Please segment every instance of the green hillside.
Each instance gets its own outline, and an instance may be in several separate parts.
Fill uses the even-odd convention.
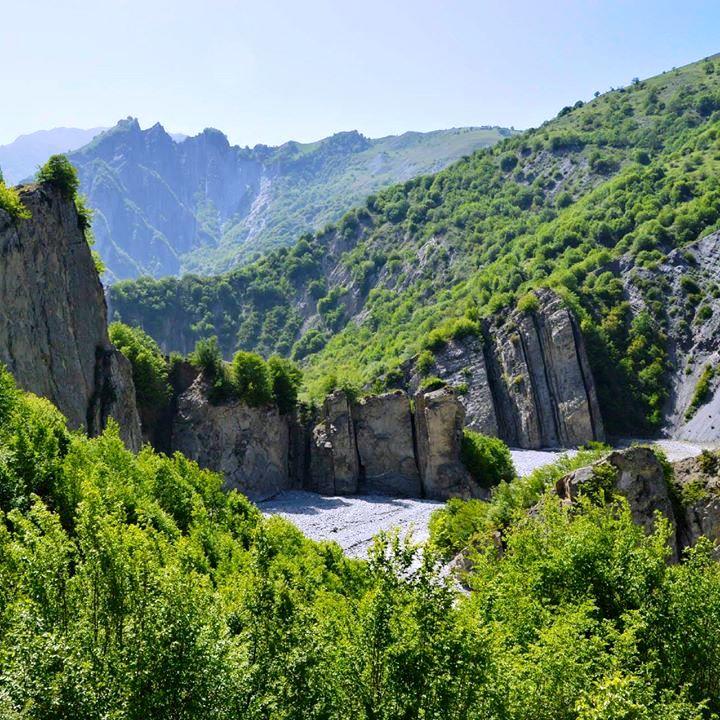
[[[449,337],[478,332],[480,319],[520,303],[531,309],[533,287],[553,286],[578,313],[589,349],[606,426],[615,432],[651,430],[659,424],[669,362],[663,333],[666,322],[662,284],[640,286],[643,310],[625,291],[629,280],[637,281],[635,269],[653,267],[669,252],[718,227],[720,216],[720,61],[715,57],[614,90],[588,103],[565,108],[551,122],[477,153],[434,175],[420,177],[375,194],[334,226],[239,270],[215,278],[188,277],[120,283],[110,290],[111,309],[123,321],[143,326],[167,350],[189,351],[198,338],[216,334],[226,355],[239,347],[289,355],[304,362],[309,394],[317,394],[335,379],[379,388],[397,381],[401,369],[421,352],[437,349]]]

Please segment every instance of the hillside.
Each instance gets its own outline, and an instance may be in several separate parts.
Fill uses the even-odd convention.
[[[95,213],[94,233],[110,279],[171,275],[189,271],[205,273],[224,271],[269,249],[290,245],[303,232],[314,231],[337,219],[373,191],[424,173],[434,172],[481,147],[492,145],[512,132],[501,128],[465,128],[369,139],[356,132],[339,133],[314,143],[289,142],[279,147],[257,146],[251,149],[232,146],[221,132],[212,129],[178,143],[158,124],[143,131],[136,120],[129,118],[70,156],[81,177],[81,187]]]
[[[720,64],[717,56],[563,109],[553,121],[463,160],[436,175],[417,178],[372,196],[337,225],[244,268],[216,278],[187,277],[119,284],[110,293],[112,311],[125,321],[143,326],[168,350],[188,351],[199,337],[217,334],[227,355],[238,347],[287,354],[304,361],[310,394],[318,392],[329,375],[377,387],[397,383],[420,352],[424,368],[433,368],[433,354],[448,340],[477,333],[480,318],[503,313],[520,299],[528,311],[536,302],[526,293],[543,285],[555,288],[578,314],[589,352],[606,429],[620,433],[658,430],[666,418],[670,375],[682,373],[693,351],[689,346],[679,355],[668,355],[668,308],[658,283],[642,282],[642,271],[656,268],[673,249],[684,247],[715,229],[720,219],[720,194],[717,183],[720,160]],[[703,297],[708,308],[688,307],[690,329],[713,316],[713,292]],[[695,363],[713,360],[717,338],[697,348]]]
[[[82,129],[76,128],[55,128],[50,130],[43,130],[19,136],[11,143],[0,146],[0,165],[5,181],[9,184],[15,184],[33,175],[37,169],[41,165],[53,154],[70,152],[87,144],[95,137],[107,128]]]

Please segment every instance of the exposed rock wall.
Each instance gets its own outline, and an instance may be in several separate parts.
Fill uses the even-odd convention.
[[[301,488],[327,495],[349,495],[361,492],[378,492],[401,496],[439,498],[478,496],[481,492],[471,480],[460,459],[464,410],[454,393],[448,389],[415,396],[416,412],[412,412],[409,397],[402,391],[351,401],[343,391],[337,391],[326,398],[317,425],[304,425],[291,415],[281,415],[273,406],[251,407],[240,401],[232,400],[214,404],[208,401],[209,384],[201,375],[174,399],[168,452],[179,451],[206,468],[223,473],[228,488],[236,488],[256,500],[270,497],[284,489]]]
[[[357,403],[349,403],[343,392],[333,393],[325,402],[323,419],[312,431],[310,472],[304,481],[304,487],[323,493],[348,494],[363,490],[374,490],[400,495],[439,498],[476,496],[480,491],[475,487],[460,460],[460,447],[465,410],[450,389],[415,395],[415,413],[411,412],[409,397],[401,391],[366,398]]]
[[[236,488],[255,501],[266,498],[292,486],[289,469],[290,447],[290,426],[288,417],[280,415],[276,407],[249,407],[240,401],[230,401],[215,405],[207,401],[209,387],[205,379],[200,375],[191,386],[177,398],[177,405],[172,424],[171,445],[173,451],[179,451],[203,467],[224,474],[227,488]]]
[[[122,438],[131,449],[139,449],[141,437],[130,364],[110,343],[107,331],[106,307],[102,288],[73,203],[52,187],[45,185],[20,188],[21,199],[33,217],[16,221],[0,210],[0,361],[6,365],[21,387],[51,400],[67,418],[71,427],[85,429],[91,434],[99,433],[111,416],[119,423]]]
[[[538,309],[527,313],[514,311],[507,317],[485,325],[482,337],[470,337],[452,341],[437,354],[431,372],[452,385],[467,388],[460,400],[466,408],[468,426],[484,434],[500,437],[512,446],[524,448],[557,447],[574,447],[605,437],[594,383],[582,338],[573,315],[553,291],[541,290],[537,294],[539,302]],[[410,387],[417,387],[421,378],[413,377]]]
[[[403,391],[364,398],[353,407],[353,416],[360,468],[364,489],[415,496],[420,496],[422,491],[413,435],[413,418],[408,397]]]

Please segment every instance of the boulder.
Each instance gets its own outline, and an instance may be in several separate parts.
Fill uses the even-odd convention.
[[[584,487],[590,487],[610,481],[612,485],[609,489],[622,495],[627,499],[634,521],[649,531],[654,527],[656,511],[660,511],[676,528],[676,518],[663,466],[651,448],[645,447],[633,447],[628,449],[610,452],[606,457],[587,467],[576,470],[557,481],[556,490],[559,496],[568,501],[574,501]],[[678,556],[677,540],[674,535],[670,540],[674,559]]]
[[[202,467],[224,474],[226,488],[236,488],[255,501],[267,498],[292,487],[289,471],[289,421],[272,406],[250,407],[243,402],[236,400],[213,404],[208,401],[209,386],[202,375],[189,388],[177,398],[177,408],[172,422],[171,445],[173,450],[183,453]]]
[[[408,396],[400,390],[395,392],[364,398],[352,408],[352,413],[360,466],[360,475],[363,481],[363,490],[418,497],[421,493],[420,477],[415,454],[413,434],[413,423]]]

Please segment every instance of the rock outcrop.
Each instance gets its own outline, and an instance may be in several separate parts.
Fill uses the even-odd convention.
[[[141,437],[130,364],[110,343],[107,331],[106,307],[102,287],[73,202],[49,185],[19,188],[22,201],[31,214],[30,220],[15,220],[0,210],[0,361],[6,365],[21,387],[51,400],[66,417],[71,428],[83,428],[91,434],[100,432],[110,417],[118,422],[122,438],[131,449],[140,449]]]
[[[416,395],[414,413],[408,396],[401,391],[368,397],[356,402],[339,390],[327,397],[315,423],[303,425],[292,414],[281,415],[274,406],[250,407],[239,399],[213,403],[208,400],[210,386],[202,374],[173,399],[171,415],[171,431],[163,449],[167,452],[179,451],[203,467],[224,474],[227,488],[236,488],[254,500],[265,499],[287,489],[300,488],[326,495],[345,495],[374,492],[399,496],[444,499],[451,497],[475,497],[483,494],[469,476],[460,459],[464,411],[455,394],[449,389]]]
[[[365,398],[352,404],[342,391],[334,392],[325,402],[321,422],[313,429],[310,447],[310,470],[303,482],[304,487],[321,493],[350,494],[360,491],[378,491],[397,495],[443,499],[451,497],[472,497],[479,493],[461,462],[460,457],[464,411],[454,392],[446,389],[428,393],[418,393],[415,397],[415,413],[411,412],[409,397],[401,391]]]
[[[460,461],[460,451],[464,425],[465,411],[454,393],[447,388],[427,393],[419,393],[415,398],[416,406],[417,454],[424,496],[437,499],[446,499],[450,497],[474,497],[480,494],[479,490],[472,482],[468,473]]]
[[[556,491],[561,498],[573,502],[584,489],[601,489],[622,495],[627,499],[634,521],[649,531],[654,527],[656,512],[660,512],[676,527],[677,523],[669,486],[662,463],[650,447],[639,446],[624,450],[611,452],[603,459],[589,466],[576,470],[556,482]],[[677,538],[673,536],[670,540],[674,559],[678,556]]]
[[[274,406],[250,407],[236,400],[213,404],[207,401],[209,387],[204,377],[200,375],[191,386],[177,398],[176,411],[172,422],[171,441],[172,450],[180,452],[203,467],[223,474],[227,488],[236,488],[254,500],[264,499],[292,486],[289,469],[290,431],[288,416],[282,416]]]
[[[421,496],[422,490],[413,434],[413,418],[408,397],[403,391],[367,397],[355,405],[352,410],[361,477],[364,485],[363,489],[403,495]]]
[[[432,373],[454,386],[466,388],[461,400],[466,409],[468,426],[483,434],[499,437],[512,446],[523,448],[558,447],[576,447],[591,441],[605,439],[596,391],[583,340],[574,317],[558,296],[548,289],[537,291],[538,307],[530,312],[513,311],[508,318],[484,324],[482,337],[472,336],[452,341],[436,355]],[[417,387],[420,377],[411,379],[411,387]]]
[[[678,543],[681,547],[694,546],[702,535],[706,537],[716,545],[715,555],[720,560],[720,453],[713,453],[705,451],[698,457],[685,459],[674,464],[674,482],[680,510],[678,528]]]

